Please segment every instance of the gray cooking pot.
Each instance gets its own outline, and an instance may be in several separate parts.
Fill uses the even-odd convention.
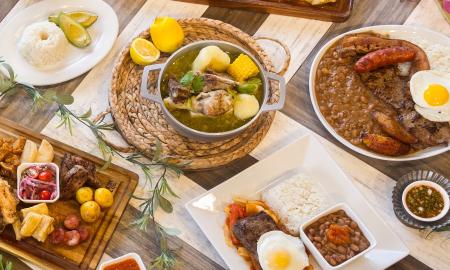
[[[286,91],[284,78],[274,73],[267,72],[260,63],[251,53],[237,45],[222,41],[212,40],[200,41],[185,46],[173,53],[165,63],[146,66],[142,74],[141,91],[142,96],[159,104],[161,107],[166,119],[171,126],[181,134],[192,139],[203,141],[215,141],[227,139],[234,137],[241,133],[256,121],[260,114],[267,111],[279,110],[284,107]],[[255,62],[259,69],[262,77],[264,100],[257,114],[248,122],[242,126],[233,130],[222,132],[212,133],[200,131],[191,128],[178,121],[165,106],[161,94],[161,85],[166,68],[172,64],[177,58],[192,50],[204,48],[211,45],[219,46],[222,50],[234,53],[243,53],[249,56]],[[280,89],[280,97],[278,102],[272,104],[268,104],[270,89],[269,79],[278,82]],[[153,71],[159,71],[159,75],[157,83],[157,90],[155,94],[148,91],[148,74]]]

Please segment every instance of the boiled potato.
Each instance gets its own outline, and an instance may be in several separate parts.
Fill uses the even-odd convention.
[[[223,72],[227,69],[230,64],[230,58],[228,54],[223,51],[217,46],[208,46],[202,49],[201,49],[198,55],[192,64],[192,68],[194,72],[201,72],[205,71],[208,67],[212,69],[217,72]]]
[[[21,163],[26,163],[35,162],[38,152],[37,145],[33,142],[29,140],[27,140],[24,146],[21,158]]]
[[[52,146],[48,141],[44,139],[42,141],[37,154],[36,161],[34,162],[41,162],[43,163],[52,162],[54,157],[54,151]]]
[[[242,120],[244,120],[250,118],[254,116],[258,113],[259,109],[259,103],[255,96],[247,94],[239,94],[235,97],[234,110],[234,115],[238,118]]]

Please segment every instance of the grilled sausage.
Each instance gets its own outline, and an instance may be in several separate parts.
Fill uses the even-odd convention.
[[[393,47],[391,48],[386,48],[371,52],[367,54],[361,58],[356,62],[354,67],[355,71],[359,73],[368,72],[372,71],[384,66],[389,65],[406,62],[414,60],[415,56],[415,50],[411,48],[407,47]]]

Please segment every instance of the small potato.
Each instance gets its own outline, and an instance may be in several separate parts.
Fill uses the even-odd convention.
[[[234,115],[238,118],[242,120],[244,120],[250,118],[254,116],[258,113],[259,109],[259,103],[255,96],[247,94],[240,94],[236,96],[234,106]]]
[[[54,157],[54,151],[52,146],[48,141],[44,139],[42,141],[37,154],[36,161],[34,162],[40,162],[44,163],[48,162],[52,162]]]
[[[21,163],[26,163],[35,162],[38,154],[37,145],[33,142],[29,140],[27,140],[24,146],[21,158]]]

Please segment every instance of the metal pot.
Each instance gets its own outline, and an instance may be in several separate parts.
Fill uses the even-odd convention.
[[[222,41],[213,40],[195,42],[185,46],[173,53],[165,63],[161,64],[150,65],[145,67],[142,75],[141,92],[142,97],[152,100],[160,105],[167,121],[171,126],[181,134],[192,139],[203,141],[215,141],[227,139],[234,137],[241,133],[256,121],[260,114],[268,111],[279,110],[284,106],[286,91],[284,78],[274,73],[267,72],[255,57],[246,50],[234,44]],[[248,55],[258,67],[260,71],[263,84],[263,89],[264,99],[257,114],[248,122],[242,126],[232,130],[224,132],[211,133],[196,130],[189,127],[178,121],[165,106],[161,94],[161,86],[166,68],[172,64],[175,60],[189,51],[203,48],[212,45],[219,46],[222,50],[234,53],[242,53]],[[268,104],[270,89],[269,79],[278,82],[280,89],[280,97],[277,103]],[[148,74],[153,71],[159,71],[159,75],[156,86],[157,90],[156,93],[149,93],[148,88]]]

